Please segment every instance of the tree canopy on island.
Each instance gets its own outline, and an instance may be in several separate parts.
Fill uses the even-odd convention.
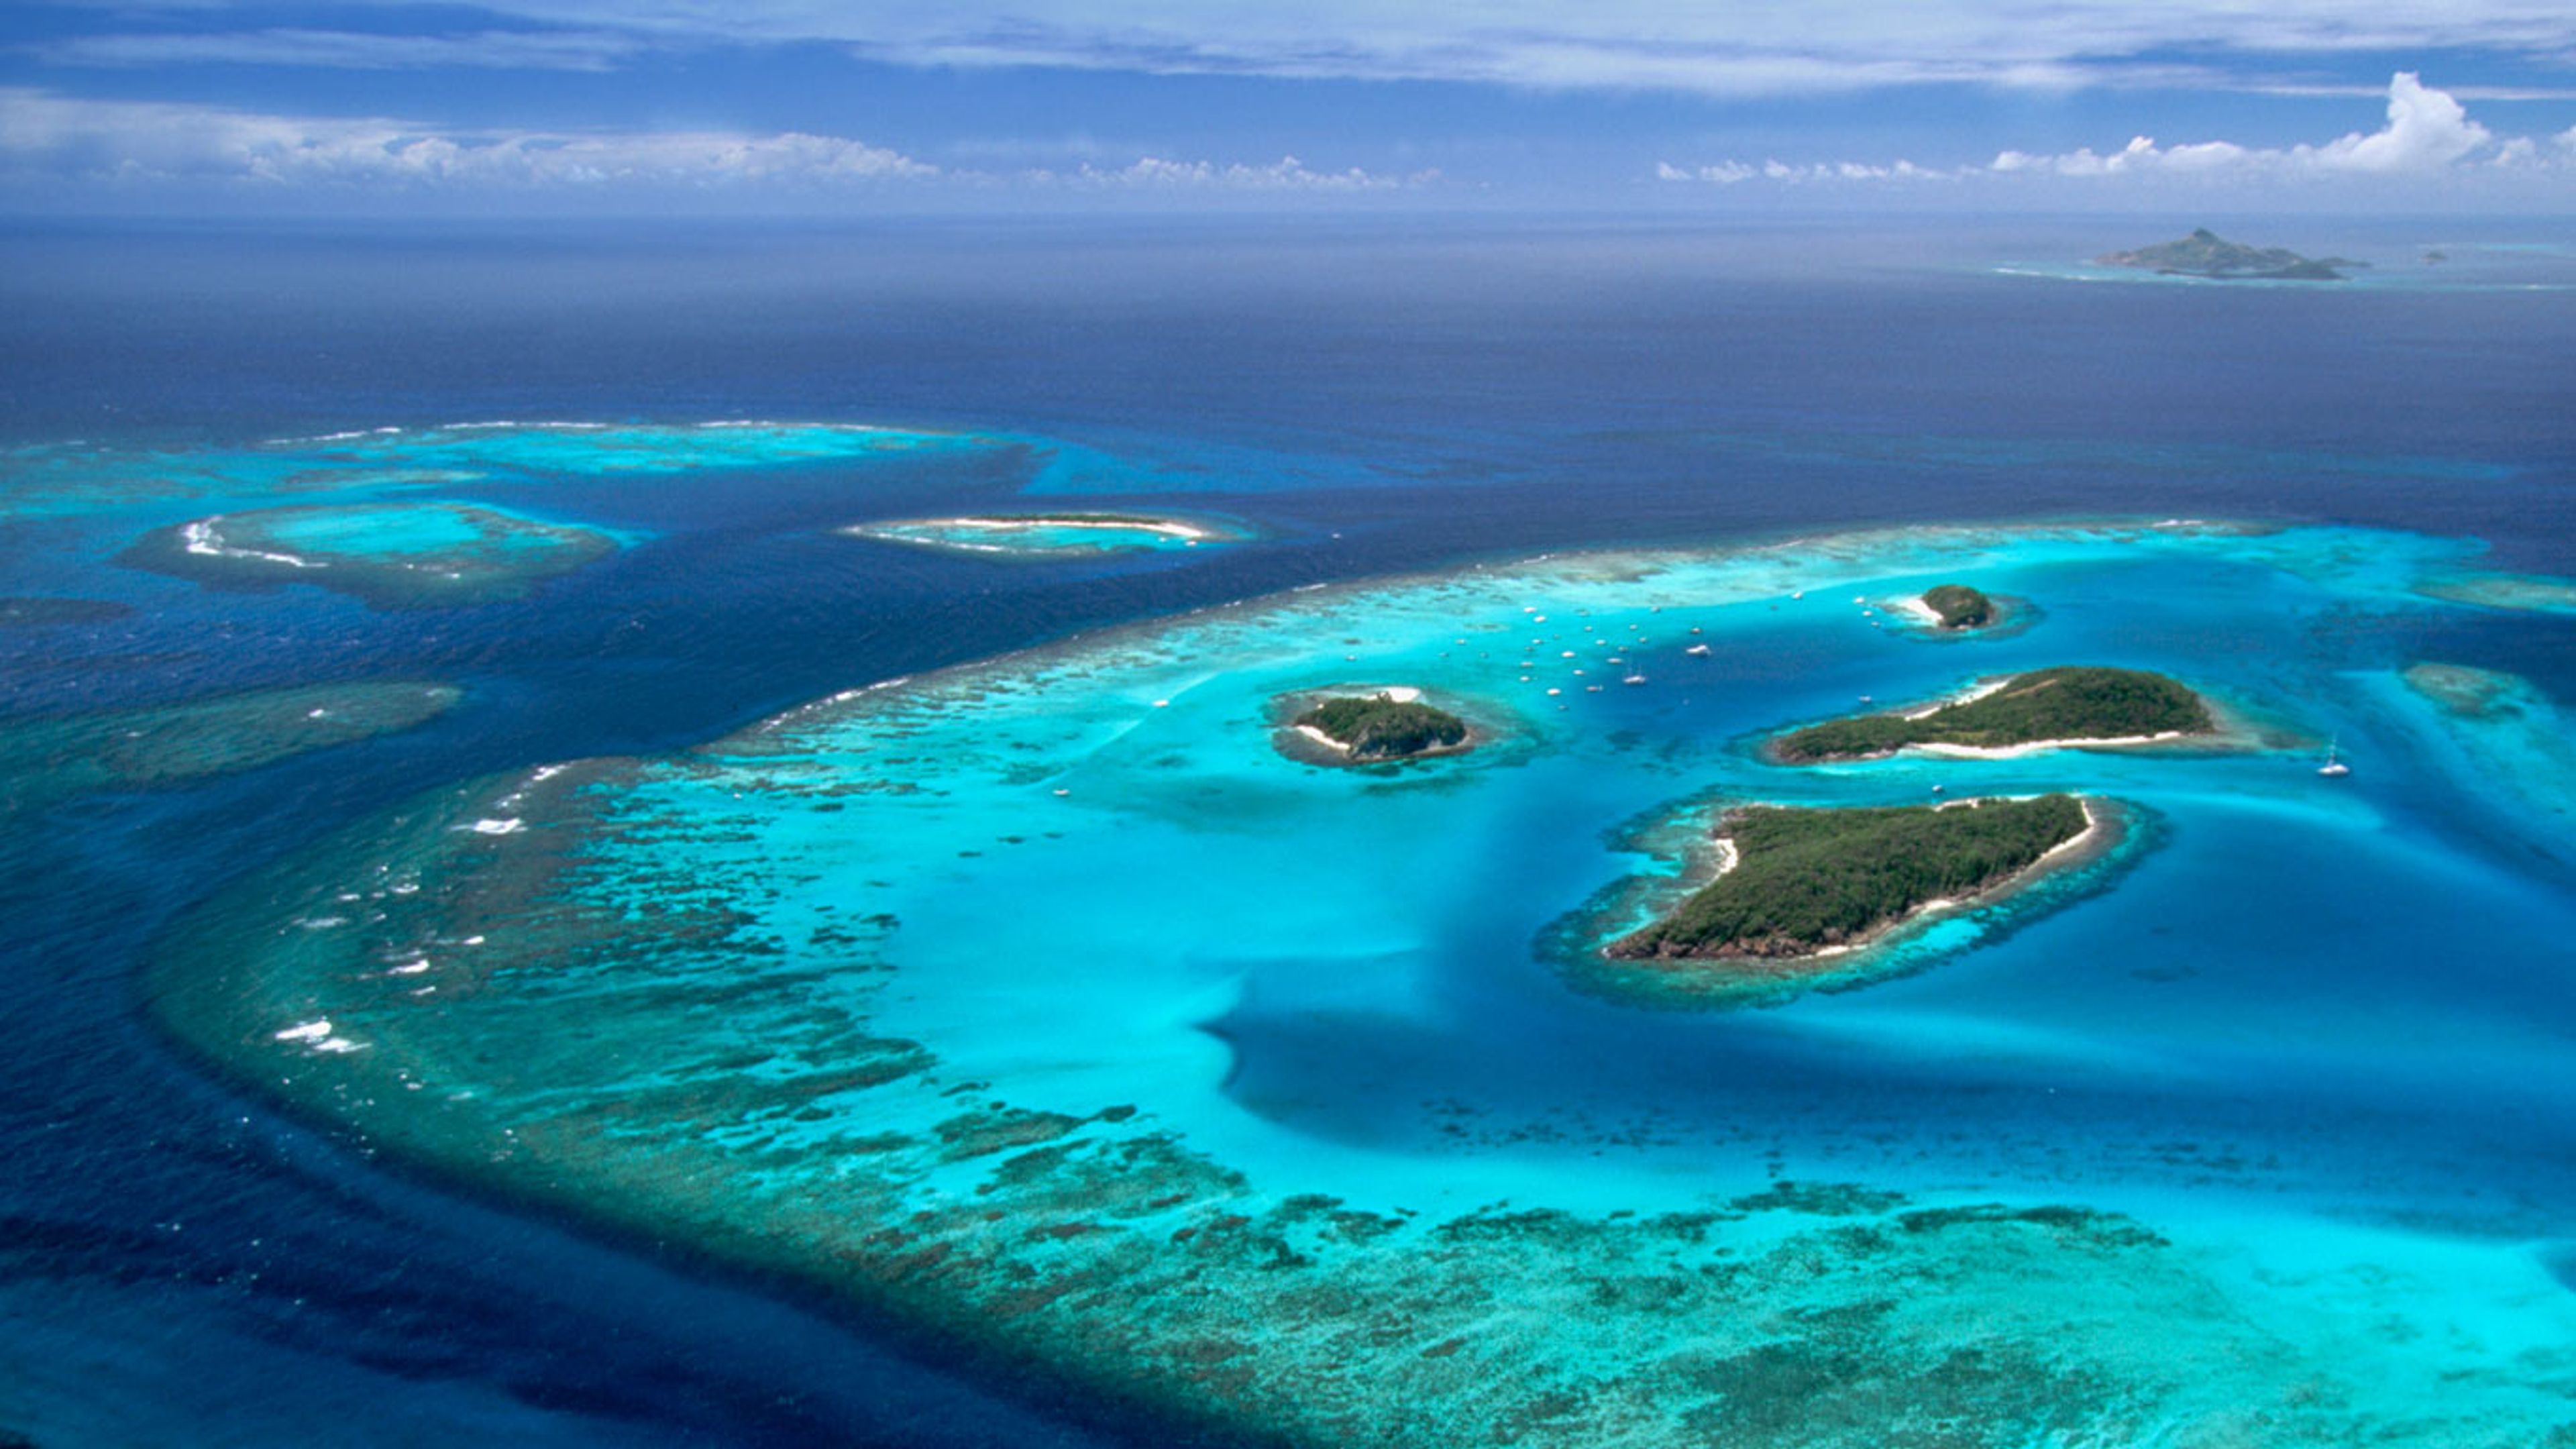
[[[2341,257],[2309,258],[2282,247],[2259,248],[2227,240],[2201,227],[2182,239],[2096,257],[2096,264],[2217,280],[2344,280],[2341,270],[2362,267],[2368,264]]]
[[[1463,744],[1468,732],[1467,723],[1458,716],[1417,701],[1399,701],[1384,693],[1372,696],[1343,696],[1330,699],[1296,717],[1294,724],[1315,729],[1348,749],[1353,758],[1396,758]]]
[[[2086,810],[2074,796],[2059,794],[2024,800],[1992,800],[1939,807],[1821,808],[1748,807],[1726,813],[1716,833],[1738,852],[1737,864],[1663,920],[1613,943],[1608,954],[1620,958],[1740,956],[1790,957],[1858,940],[1933,900],[1966,898],[2001,884],[2089,826]]]
[[[2215,727],[2206,705],[2192,690],[2152,671],[2073,666],[2046,669],[2020,675],[1992,694],[1942,707],[1918,719],[1890,713],[1859,716],[1802,728],[1779,738],[1773,749],[1781,760],[1798,763],[1879,756],[1913,744],[1945,744],[1989,748],[2053,740],[2084,741],[2204,733]]]
[[[1940,628],[1949,629],[1966,629],[1980,627],[1990,622],[1995,614],[1989,596],[1971,586],[1960,584],[1944,584],[1929,589],[1921,596],[1923,603],[1939,617]]]

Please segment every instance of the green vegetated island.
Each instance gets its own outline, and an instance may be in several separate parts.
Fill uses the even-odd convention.
[[[1758,958],[1781,961],[1828,956],[1861,945],[1939,901],[1963,902],[2013,882],[2053,851],[2093,829],[2094,819],[2085,802],[2069,794],[2033,798],[1962,801],[1940,806],[1813,808],[1750,806],[1725,812],[1715,833],[1732,857],[1719,876],[1666,917],[1605,947],[1613,959]]]
[[[2216,723],[2206,703],[2190,689],[2163,675],[2145,671],[2069,665],[2024,673],[1930,711],[1862,715],[1805,727],[1777,738],[1770,747],[1777,760],[1795,764],[1880,757],[1913,745],[1992,750],[2060,744],[2142,743],[2214,732]]]
[[[1979,628],[1992,622],[1997,612],[1990,597],[1972,586],[1961,584],[1942,584],[1927,590],[1920,596],[1923,605],[1936,616],[1938,627],[1947,630],[1963,630]]]
[[[1409,696],[1410,692],[1387,691],[1369,695],[1350,695],[1328,698],[1295,716],[1291,724],[1354,761],[1395,760],[1460,749],[1467,745],[1470,731],[1465,719]]]
[[[2312,259],[2282,247],[2259,248],[2224,239],[2203,227],[2180,239],[2131,250],[2115,252],[2094,258],[2097,265],[2147,270],[2164,275],[2188,276],[2216,280],[2346,280],[2343,272],[2370,264],[2339,257]]]

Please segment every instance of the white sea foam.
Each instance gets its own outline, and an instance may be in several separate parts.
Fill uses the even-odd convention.
[[[515,833],[523,828],[523,821],[516,817],[495,818],[487,817],[476,820],[469,825],[456,828],[487,836],[501,836]]]
[[[1997,693],[2014,682],[2014,677],[2008,676],[1983,682],[1919,710],[1903,713],[1898,717],[1910,721],[1925,719],[1944,709],[1971,703]]]
[[[266,440],[268,446],[290,447],[351,441],[377,436],[398,435],[404,430],[397,426],[384,426],[371,429],[345,430],[310,436],[278,438]]]
[[[442,424],[430,430],[435,433],[509,432],[514,431],[549,432],[598,432],[611,430],[618,425],[593,421],[571,420],[531,420],[498,419],[492,420],[467,421]]]
[[[257,560],[301,569],[325,567],[324,563],[292,554],[243,548],[224,543],[214,527],[224,516],[215,515],[182,526],[181,536],[186,552],[192,555]]]

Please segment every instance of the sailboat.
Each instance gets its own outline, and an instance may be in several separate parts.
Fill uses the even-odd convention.
[[[2318,772],[2321,776],[2332,777],[2347,776],[2350,772],[2350,767],[2337,758],[2337,742],[2330,740],[2329,749],[2324,762],[2319,768]]]

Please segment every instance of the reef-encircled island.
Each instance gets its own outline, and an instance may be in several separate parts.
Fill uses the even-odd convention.
[[[678,757],[566,762],[428,793],[259,872],[173,927],[148,984],[157,1020],[240,1081],[472,1185],[810,1283],[1089,1398],[1250,1439],[1304,1443],[1719,1443],[1751,1449],[2053,1442],[2220,1444],[2252,1414],[2287,1442],[2538,1443],[2565,1413],[2490,1376],[2439,1292],[2400,1271],[2372,1280],[2368,1308],[2414,1331],[2356,1340],[2349,1296],[2258,1273],[2109,1186],[2054,1174],[2049,1142],[1980,1139],[1970,1117],[1896,1118],[1848,1139],[1742,1113],[1729,1058],[1760,1062],[1784,1029],[1839,1030],[1854,1067],[1905,1083],[1908,1059],[1873,1052],[1861,990],[1767,1011],[1640,1013],[1576,994],[1528,943],[1589,897],[1662,868],[1616,827],[1703,797],[1853,809],[1934,797],[2160,801],[2218,790],[2276,792],[2285,819],[2345,819],[2305,761],[2066,752],[1791,770],[1742,745],[1858,695],[1924,698],[1955,681],[1937,657],[1818,601],[1956,567],[2066,601],[2000,668],[2105,656],[2079,622],[2120,599],[2136,668],[2177,667],[2203,621],[2153,615],[2176,577],[2288,639],[2314,614],[2437,609],[2390,559],[2457,571],[2470,546],[2354,530],[2112,525],[1911,529],[1724,550],[1579,554],[1262,599],[833,696]],[[1487,714],[1510,743],[1416,772],[1302,769],[1272,747],[1273,700],[1332,678],[1403,680]],[[2046,883],[1923,929],[1907,959],[1933,981]],[[2576,1314],[2537,1296],[2504,1307],[2534,1342],[2576,1327]],[[2088,950],[2086,905],[2058,901],[2056,950]]]

